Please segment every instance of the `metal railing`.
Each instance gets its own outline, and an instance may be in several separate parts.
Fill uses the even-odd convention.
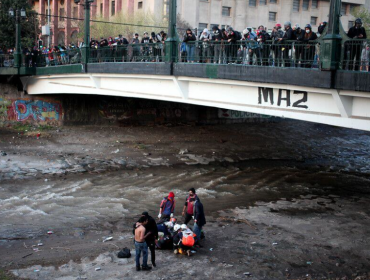
[[[12,54],[1,54],[0,57],[0,67],[13,67],[14,65],[14,55]]]
[[[320,43],[318,40],[305,42],[299,41],[286,41],[280,42],[270,40],[262,43],[252,40],[243,40],[233,43],[225,42],[203,41],[183,42],[179,44],[179,53],[178,62],[199,63],[230,64],[234,64],[283,67],[292,67],[319,68]]]
[[[165,44],[159,43],[149,43],[145,44],[131,44],[111,46],[106,47],[94,48],[90,48],[90,54],[89,63],[115,62],[161,62],[165,61]]]
[[[342,48],[341,52],[340,69],[344,70],[355,71],[362,71],[369,72],[370,60],[370,39],[349,39],[342,42],[341,48]]]
[[[22,61],[21,65],[24,67],[45,67],[54,66],[67,65],[81,63],[81,53],[80,49],[77,48],[73,49],[69,49],[49,52],[45,51],[42,51],[38,53],[33,52],[29,52],[22,54]]]

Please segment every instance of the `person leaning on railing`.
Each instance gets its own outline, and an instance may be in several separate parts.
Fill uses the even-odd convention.
[[[274,55],[274,57],[273,66],[278,67],[279,67],[281,63],[282,66],[281,55],[282,51],[281,46],[281,42],[284,35],[284,33],[281,28],[282,28],[281,24],[277,23],[273,29],[271,34],[272,42],[272,48]]]
[[[201,58],[202,56],[201,62],[206,63],[210,63],[211,55],[211,45],[210,43],[212,39],[212,37],[210,33],[207,28],[205,28],[202,33],[199,39],[201,42],[202,40],[202,49]]]
[[[214,54],[213,63],[221,63],[222,59],[222,54],[221,43],[223,38],[221,30],[217,27],[219,26],[213,26],[212,31],[213,29],[214,37],[214,44],[213,42],[214,50]]]
[[[267,42],[272,39],[265,29],[263,25],[260,25],[257,32],[257,41],[260,47],[260,48],[262,63],[263,66],[269,66],[269,57],[270,55],[271,45]]]
[[[360,62],[361,56],[361,52],[363,45],[363,41],[360,40],[365,40],[367,37],[366,32],[364,27],[362,27],[362,20],[358,17],[355,22],[355,25],[349,29],[347,36],[352,39],[355,39],[348,42],[349,48],[349,69],[352,70],[358,71],[359,69]]]
[[[304,50],[303,43],[303,38],[305,35],[306,34],[304,29],[301,29],[299,24],[297,24],[291,29],[293,29],[295,42],[294,43],[294,47],[295,67],[299,67],[300,65],[302,68],[303,52],[303,48]]]
[[[292,47],[291,42],[288,42],[294,40],[294,35],[293,31],[291,27],[291,23],[289,21],[284,23],[284,27],[285,31],[283,38],[279,39],[283,44],[282,49],[284,63],[284,67],[290,67],[291,65],[291,59],[289,54]]]
[[[303,64],[305,68],[311,68],[314,61],[315,51],[315,45],[316,45],[313,41],[317,40],[317,36],[315,32],[312,31],[312,28],[310,24],[305,25],[305,33],[303,37],[302,36],[303,46]]]
[[[187,62],[192,63],[194,63],[194,58],[195,44],[196,38],[191,29],[187,29],[183,41],[184,42],[186,43],[187,61]]]
[[[151,50],[151,46],[153,43],[153,39],[148,36],[148,32],[144,32],[141,42],[142,46],[143,45],[142,49],[142,53],[143,57],[142,61],[146,61],[144,62],[150,61]]]

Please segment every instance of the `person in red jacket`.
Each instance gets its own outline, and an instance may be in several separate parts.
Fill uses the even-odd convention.
[[[163,198],[163,199],[160,205],[160,209],[158,217],[162,222],[169,221],[169,219],[173,217],[173,215],[175,208],[175,196],[173,192],[170,192],[168,196]]]

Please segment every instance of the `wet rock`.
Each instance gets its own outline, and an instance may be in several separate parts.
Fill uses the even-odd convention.
[[[3,156],[7,156],[7,153],[4,151],[0,151],[0,155]]]
[[[181,149],[179,152],[180,155],[183,155],[189,152],[187,149]]]

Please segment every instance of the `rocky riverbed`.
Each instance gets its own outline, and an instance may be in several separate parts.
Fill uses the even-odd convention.
[[[20,279],[190,279],[343,279],[369,279],[370,267],[370,208],[370,133],[294,121],[284,121],[276,123],[242,124],[207,126],[102,127],[90,126],[66,127],[39,132],[37,128],[26,131],[0,129],[0,242],[0,267]],[[187,190],[194,186],[206,209],[207,220],[205,245],[192,257],[175,256],[171,251],[157,251],[158,267],[147,273],[134,271],[134,259],[123,260],[116,257],[117,249],[126,246],[132,249],[131,225],[142,211],[148,210],[153,216],[157,215],[160,200],[170,191],[174,191],[178,201],[175,214],[179,215]],[[108,236],[114,237],[111,242],[102,242]]]

